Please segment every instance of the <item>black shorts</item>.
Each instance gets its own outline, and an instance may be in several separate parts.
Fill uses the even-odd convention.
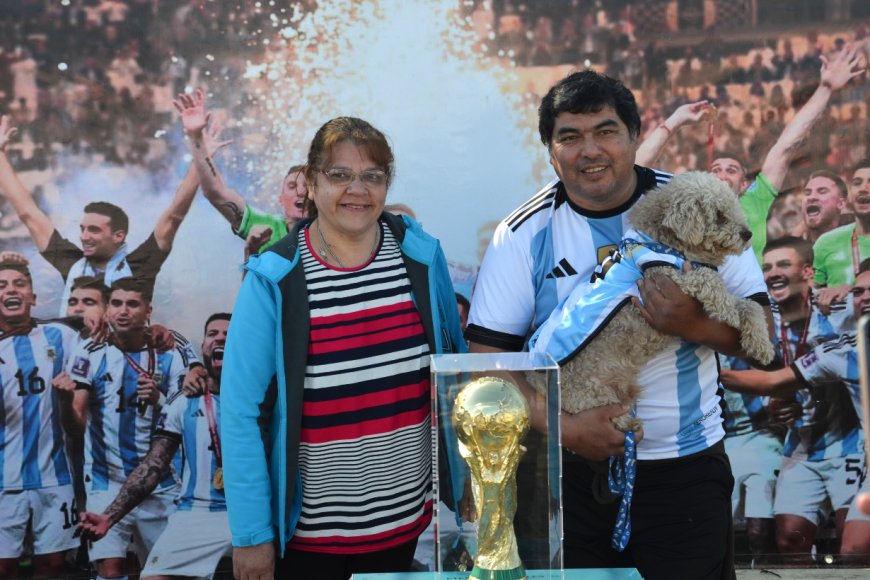
[[[731,494],[734,483],[729,462],[721,444],[707,452],[672,460],[638,462],[637,475],[631,509],[631,538],[623,554],[609,546],[619,503],[601,504],[595,501],[591,492],[593,473],[585,461],[574,455],[563,453],[564,563],[566,568],[636,568],[646,580],[671,580],[677,578],[692,580],[716,580],[734,578],[731,517]]]

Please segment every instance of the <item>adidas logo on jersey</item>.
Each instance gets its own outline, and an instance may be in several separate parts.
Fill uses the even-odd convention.
[[[191,415],[194,417],[203,417],[205,416],[202,410],[203,409],[198,409]]]
[[[545,276],[546,279],[560,278],[577,275],[577,271],[571,266],[567,259],[564,258],[559,261],[559,265],[555,267],[552,271]]]

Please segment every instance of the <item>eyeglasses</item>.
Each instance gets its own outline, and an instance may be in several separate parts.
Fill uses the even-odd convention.
[[[853,296],[854,297],[858,298],[857,297],[861,296],[866,292],[870,292],[870,288],[860,287],[855,287],[851,288],[850,292]]]
[[[359,173],[354,172],[346,168],[338,167],[334,167],[327,170],[320,171],[332,185],[339,186],[346,186],[352,183],[358,177],[364,186],[379,187],[386,184],[388,176],[385,171],[377,169],[366,170]]]

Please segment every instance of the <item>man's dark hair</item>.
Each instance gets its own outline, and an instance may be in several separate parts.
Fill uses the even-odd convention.
[[[84,213],[94,213],[105,216],[109,218],[109,225],[112,232],[120,230],[128,234],[129,226],[129,219],[127,214],[119,207],[108,202],[99,201],[88,203],[84,209]]]
[[[633,94],[623,83],[618,80],[591,70],[571,73],[553,86],[543,98],[538,110],[539,120],[539,131],[542,142],[549,148],[551,144],[556,117],[561,113],[580,114],[597,113],[607,106],[612,107],[622,121],[627,127],[632,138],[637,138],[641,129],[641,123],[636,101]]]
[[[812,265],[814,258],[813,247],[812,243],[804,238],[793,236],[785,236],[769,241],[765,246],[762,255],[774,250],[786,248],[795,250],[806,265]]]
[[[851,177],[855,175],[853,174],[860,169],[870,168],[870,158],[865,158],[853,165],[849,173]]]
[[[856,276],[866,272],[870,270],[870,258],[865,259],[860,262],[858,269]]]
[[[207,328],[213,321],[218,320],[223,320],[230,321],[231,317],[231,313],[223,312],[217,312],[219,313],[214,313],[208,317],[204,325],[204,335],[207,331]]]
[[[848,197],[848,189],[846,184],[840,176],[830,170],[824,169],[814,171],[810,174],[807,180],[807,183],[814,178],[819,177],[827,179],[833,182],[839,190],[840,196],[844,199]]]
[[[5,260],[0,262],[0,270],[13,270],[18,272],[24,275],[32,285],[32,276],[29,269],[27,265],[16,261],[11,261]]]
[[[720,149],[714,151],[710,161],[711,165],[716,159],[733,159],[739,164],[744,173],[748,173],[748,166],[745,157],[742,153],[732,150]]]
[[[74,279],[71,286],[71,291],[79,289],[90,289],[99,291],[105,302],[107,303],[111,294],[111,290],[104,282],[102,277],[98,276],[81,276]]]
[[[110,288],[112,292],[119,290],[131,292],[139,292],[144,300],[150,303],[153,297],[153,281],[149,281],[142,278],[130,277],[126,277],[113,281]]]

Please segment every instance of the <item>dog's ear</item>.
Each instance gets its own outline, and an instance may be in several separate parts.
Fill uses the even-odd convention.
[[[666,211],[661,224],[670,230],[675,238],[684,242],[687,246],[696,247],[700,245],[704,239],[705,230],[703,217],[705,209],[700,204],[698,198],[693,197],[683,197],[673,200],[670,208]]]

